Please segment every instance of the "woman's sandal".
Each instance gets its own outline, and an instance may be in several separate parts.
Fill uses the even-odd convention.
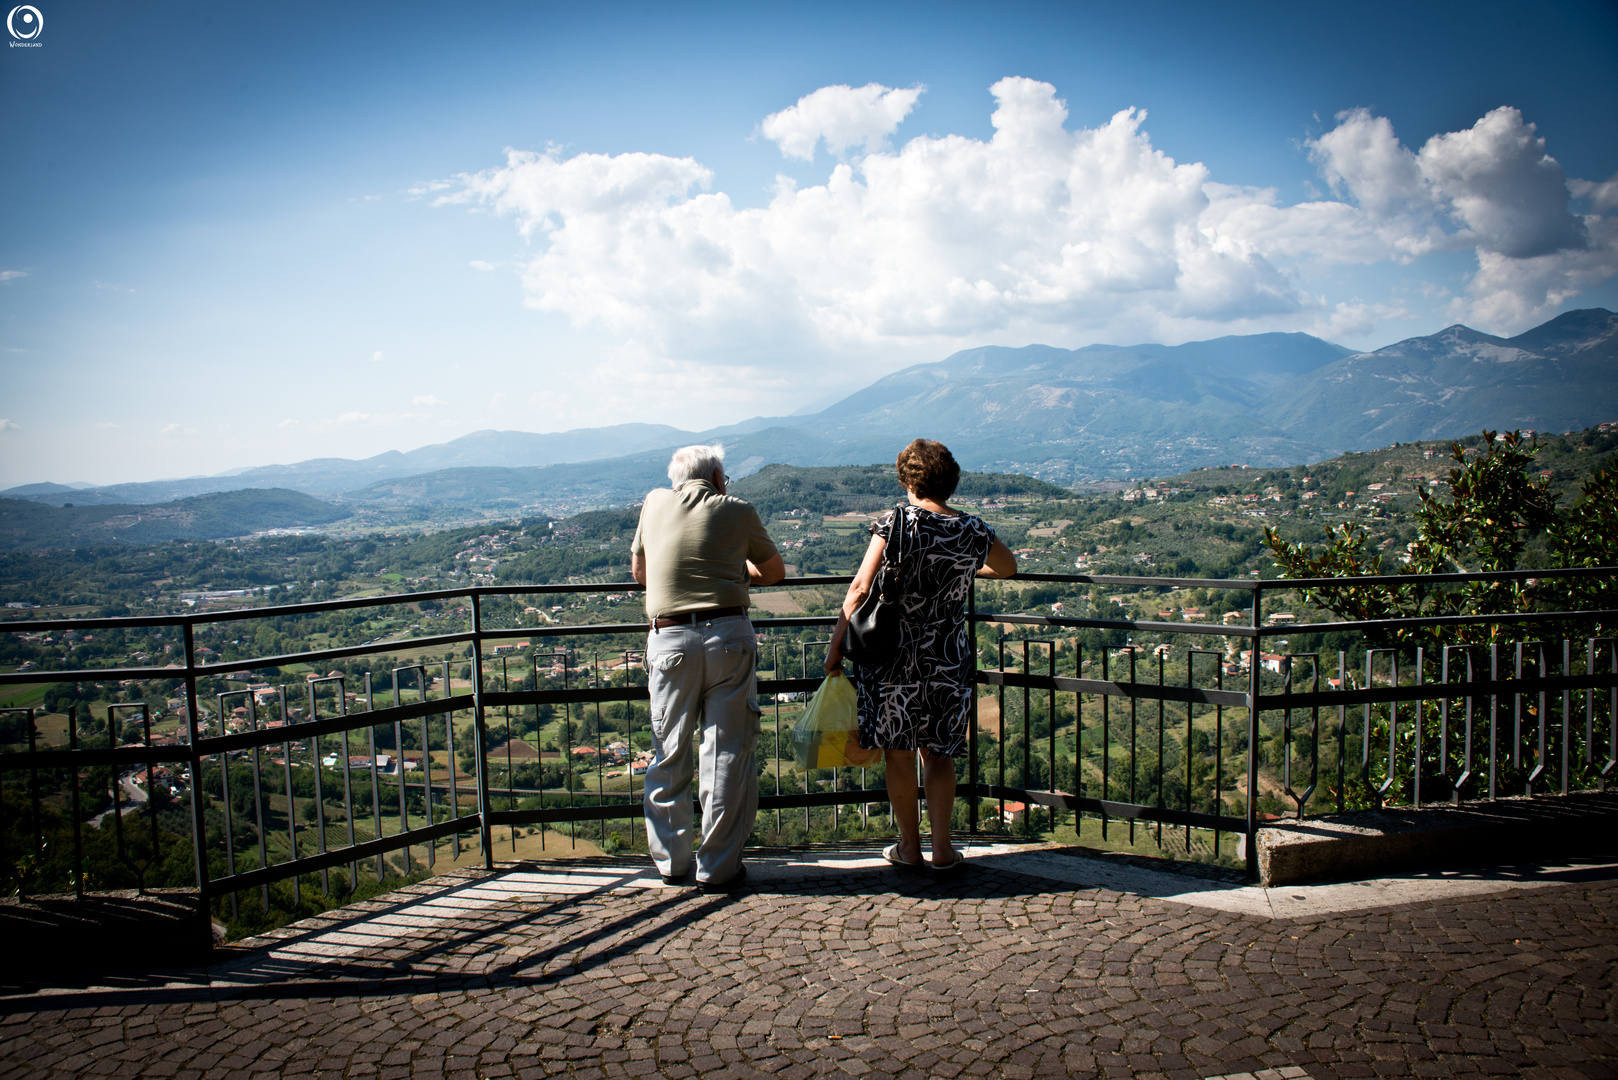
[[[958,850],[954,852],[954,859],[950,862],[941,864],[935,861],[930,863],[931,869],[937,872],[945,872],[952,871],[960,867],[966,860],[965,855]]]
[[[901,858],[898,851],[899,845],[896,843],[886,848],[882,853],[884,859],[894,866],[905,869],[921,869],[926,865],[922,860],[908,861]]]

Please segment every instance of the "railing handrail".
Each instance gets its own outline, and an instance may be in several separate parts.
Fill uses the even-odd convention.
[[[555,584],[467,586],[459,589],[389,594],[296,604],[238,608],[227,611],[43,620],[0,619],[0,633],[22,633],[154,627],[192,627],[230,621],[297,617],[336,611],[450,599],[573,593],[644,592],[644,585],[632,581]],[[48,674],[59,681],[177,678],[183,673],[206,676],[246,667],[283,666],[320,659],[339,659],[366,654],[464,643],[475,639],[645,633],[650,624],[639,622],[496,628],[374,642],[274,656],[158,667],[151,666],[0,673],[0,685],[39,681]],[[1394,627],[1614,616],[1611,610],[1566,612],[1515,612],[1263,626],[1099,619],[972,612],[968,617],[973,621],[1214,636],[1259,638],[1304,632],[1382,630]],[[1353,583],[1356,588],[1409,584],[1534,579],[1552,577],[1618,576],[1618,566],[1469,574],[1400,575],[1302,579],[1207,579],[1069,574],[1020,574],[1000,580],[1179,588],[1216,587],[1253,592]],[[854,580],[850,574],[785,578],[770,588],[846,584]],[[759,626],[830,625],[836,616],[790,616],[754,619]]]
[[[479,831],[490,859],[489,825],[635,815],[638,804],[593,805],[569,810],[494,810],[485,751],[486,710],[515,706],[647,700],[647,688],[633,685],[519,690],[484,688],[493,669],[483,643],[515,639],[644,634],[647,622],[550,624],[493,628],[482,625],[482,601],[493,598],[643,592],[638,582],[467,585],[459,588],[159,615],[37,620],[23,618],[0,620],[0,632],[23,633],[179,627],[184,631],[183,664],[0,673],[0,686],[24,683],[129,680],[183,681],[188,738],[178,744],[38,749],[0,753],[0,771],[189,763],[197,876],[204,896],[342,864],[468,829]],[[975,668],[974,683],[994,687],[1094,695],[1128,700],[1132,717],[1136,702],[1172,702],[1186,706],[1246,707],[1248,735],[1248,807],[1246,819],[1161,806],[1103,798],[1006,786],[1003,763],[999,784],[978,780],[975,723],[970,778],[960,789],[966,798],[1012,798],[1029,804],[1095,813],[1125,820],[1254,833],[1258,718],[1264,711],[1346,707],[1530,693],[1562,693],[1614,686],[1618,672],[1552,675],[1537,665],[1528,676],[1351,689],[1346,682],[1335,690],[1292,691],[1290,677],[1283,693],[1266,692],[1257,650],[1263,639],[1301,634],[1489,624],[1614,620],[1616,610],[1547,611],[1259,625],[1263,593],[1325,586],[1367,588],[1618,575],[1618,567],[1588,567],[1473,574],[1397,575],[1312,579],[1215,579],[1075,574],[1023,574],[1000,580],[1141,588],[1218,588],[1252,595],[1246,625],[994,613],[975,610],[976,594],[966,617],[972,622],[1236,639],[1253,641],[1254,655],[1237,688],[1224,689],[1222,673],[1215,687],[1192,687],[1189,667],[1185,687],[1128,679],[1039,674],[1028,670]],[[479,811],[327,852],[321,826],[321,852],[269,866],[210,880],[203,850],[202,767],[207,759],[341,734],[349,732],[433,716],[471,711],[478,744],[476,786]],[[448,683],[444,697],[295,721],[285,709],[288,685],[281,688],[284,726],[202,736],[198,680],[233,672],[470,644],[474,679],[471,692],[456,694]],[[197,662],[196,627],[441,601],[466,601],[469,629],[268,656]],[[884,791],[846,790],[770,796],[773,805],[803,807],[886,800]],[[752,621],[760,629],[832,626],[836,615],[762,615]],[[816,587],[848,584],[849,574],[786,578],[771,588]],[[759,680],[761,692],[812,689],[820,680],[805,673],[802,678]],[[400,769],[389,781],[404,799],[404,744],[399,741]],[[452,751],[448,784],[453,795],[455,771]],[[421,782],[429,792],[433,784],[428,769]]]
[[[248,619],[288,617],[403,603],[415,603],[460,598],[607,592],[644,592],[644,586],[632,580],[621,582],[597,582],[570,584],[470,585],[458,588],[312,601],[298,604],[242,607],[219,611],[41,620],[22,618],[0,619],[0,632],[45,632],[59,630],[131,628],[137,627],[200,625]],[[847,584],[853,580],[852,575],[828,575],[824,576],[785,578],[781,581],[758,589],[806,585]]]
[[[0,632],[49,632],[59,630],[104,629],[197,625],[251,619],[288,617],[395,604],[462,598],[608,592],[642,593],[645,587],[633,580],[617,582],[474,585],[459,588],[306,602],[301,604],[243,607],[220,611],[40,620],[25,618],[0,618]],[[1491,572],[1313,578],[1245,578],[1223,579],[1103,575],[1022,573],[996,580],[1108,585],[1160,588],[1213,588],[1248,592],[1338,586],[1350,583],[1356,588],[1418,584],[1436,584],[1571,577],[1618,576],[1618,566],[1603,566]],[[793,576],[763,588],[845,584],[852,582],[853,575]]]

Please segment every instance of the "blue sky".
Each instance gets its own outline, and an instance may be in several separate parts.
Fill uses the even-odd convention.
[[[0,220],[0,486],[46,480],[106,483],[417,447],[488,427],[548,432],[632,420],[701,427],[794,411],[899,368],[981,344],[1171,341],[1291,329],[1370,349],[1456,322],[1513,334],[1570,307],[1618,306],[1618,6],[1611,4],[1276,4],[746,5],[169,5],[40,2],[39,45],[0,52],[0,95],[10,122],[0,172],[8,211]]]

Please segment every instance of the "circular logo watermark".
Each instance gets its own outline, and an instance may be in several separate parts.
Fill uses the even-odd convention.
[[[30,41],[38,38],[42,30],[43,16],[39,9],[31,5],[23,4],[12,8],[6,20],[6,28],[13,38],[19,41]]]

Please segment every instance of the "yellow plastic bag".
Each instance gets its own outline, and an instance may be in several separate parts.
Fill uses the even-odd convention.
[[[797,765],[802,768],[868,767],[882,759],[880,749],[862,749],[859,744],[855,689],[844,674],[835,673],[828,676],[814,694],[802,717],[793,728],[792,739]]]

